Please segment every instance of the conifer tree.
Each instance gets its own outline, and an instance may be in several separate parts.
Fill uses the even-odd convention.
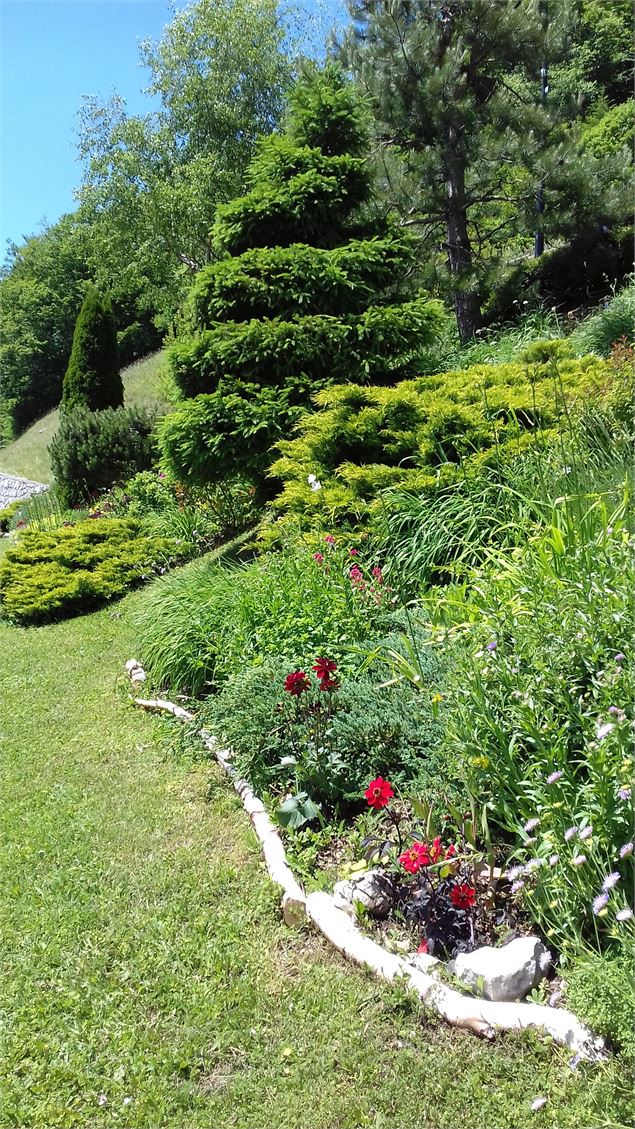
[[[315,392],[330,382],[391,383],[406,373],[417,352],[431,341],[441,317],[439,304],[423,298],[401,302],[401,290],[413,255],[409,239],[389,224],[369,218],[368,128],[356,91],[333,65],[307,75],[296,88],[285,134],[263,140],[249,170],[247,195],[218,209],[213,238],[219,259],[198,274],[189,301],[190,331],[170,349],[171,371],[184,397],[192,398],[162,422],[161,432],[165,463],[178,477],[202,483],[234,473],[246,474],[262,486],[273,444],[290,429]]]
[[[461,342],[469,340],[479,326],[488,273],[492,278],[512,239],[519,259],[532,247],[536,226],[552,237],[569,237],[620,214],[621,172],[617,162],[601,161],[582,151],[564,96],[557,102],[541,96],[541,72],[565,58],[576,24],[573,0],[458,0],[348,0],[353,23],[341,51],[372,104],[381,154],[394,153],[397,159],[388,191],[409,227],[420,231],[423,255],[436,247],[445,259]]]
[[[89,287],[76,322],[70,359],[63,383],[62,410],[67,413],[77,408],[82,408],[94,411],[122,406],[124,397],[123,386],[119,370],[116,328],[109,300],[101,297],[95,287]]]

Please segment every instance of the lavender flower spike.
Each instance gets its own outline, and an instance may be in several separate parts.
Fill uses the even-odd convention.
[[[631,787],[625,786],[627,787],[620,788],[617,793],[618,798],[624,801],[630,800],[632,793]]]
[[[593,832],[593,828],[589,825],[580,831],[579,838],[582,840],[587,840],[592,836]]]
[[[524,888],[525,883],[521,880],[520,880],[513,883],[511,887],[511,894],[515,894]]]
[[[564,841],[568,842],[575,837],[578,833],[578,829],[574,826],[567,828],[564,834]]]
[[[577,856],[572,860],[573,865],[579,866],[584,864],[588,860],[584,854],[581,854]]]
[[[552,784],[559,780],[563,775],[563,771],[553,771],[546,779],[547,784]]]
[[[609,899],[609,895],[605,892],[598,895],[593,901],[592,906],[593,912],[596,916],[607,906]]]
[[[534,817],[527,821],[524,826],[524,830],[528,833],[532,831],[538,826],[540,822],[539,818]]]
[[[556,866],[559,860],[559,856],[558,854],[554,854],[550,856],[549,861],[549,866],[552,867]]]
[[[634,847],[634,843],[631,841],[626,843],[621,847],[619,851],[619,856],[621,860],[633,854]]]
[[[614,727],[613,723],[607,722],[597,728],[596,732],[596,736],[597,740],[602,740],[612,731]]]
[[[621,922],[633,918],[633,912],[630,908],[626,907],[616,913],[616,920]]]
[[[492,652],[497,649],[497,644],[496,640],[491,640],[486,646],[486,650],[490,652]]]

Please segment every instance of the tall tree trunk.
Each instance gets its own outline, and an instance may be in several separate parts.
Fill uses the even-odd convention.
[[[464,289],[463,283],[472,273],[472,251],[467,228],[467,215],[465,193],[465,164],[457,150],[457,130],[450,126],[445,158],[446,194],[446,237],[449,269],[453,280],[453,299],[460,340],[463,345],[472,338],[481,324],[480,300],[476,292]]]

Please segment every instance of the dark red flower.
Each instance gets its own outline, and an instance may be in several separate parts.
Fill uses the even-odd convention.
[[[310,681],[307,675],[304,671],[298,671],[290,673],[286,676],[284,686],[285,691],[289,693],[293,696],[299,696],[304,692],[310,690]]]
[[[312,669],[321,681],[330,680],[331,676],[337,669],[337,665],[335,661],[323,657],[317,659],[312,668]]]
[[[371,781],[364,793],[368,803],[372,808],[379,809],[385,807],[394,795],[394,792],[390,783],[381,777],[378,777]]]
[[[338,680],[327,678],[321,680],[320,685],[320,691],[325,692],[330,692],[335,690],[339,688],[340,684]]]
[[[427,939],[424,938],[420,943],[417,949],[417,953],[422,954],[428,954],[428,944]]]
[[[453,887],[451,891],[450,896],[452,903],[456,908],[464,910],[470,908],[475,904],[476,896],[476,892],[474,888],[466,884],[460,884]]]
[[[413,874],[418,873],[422,866],[425,867],[430,864],[430,857],[427,844],[419,842],[414,842],[411,847],[399,856],[399,861],[406,872]]]

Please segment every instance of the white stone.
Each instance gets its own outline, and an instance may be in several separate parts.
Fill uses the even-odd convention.
[[[409,964],[416,968],[417,970],[425,973],[430,972],[432,968],[441,962],[432,955],[424,953],[410,953],[407,959]]]
[[[460,953],[453,963],[453,972],[460,981],[475,994],[492,1001],[514,1001],[523,999],[544,977],[551,963],[551,955],[538,937],[531,936],[517,938],[499,948],[487,946],[480,948],[469,954]]]
[[[373,869],[353,876],[349,879],[340,881],[335,884],[333,895],[339,908],[346,909],[359,903],[366,908],[371,915],[378,917],[386,917],[393,905],[393,881],[387,873],[380,869]]]
[[[125,663],[125,670],[129,673],[137,669],[141,669],[141,664],[136,659],[132,658]]]
[[[146,680],[146,675],[142,668],[135,668],[130,675],[131,681],[134,683],[144,683]]]

